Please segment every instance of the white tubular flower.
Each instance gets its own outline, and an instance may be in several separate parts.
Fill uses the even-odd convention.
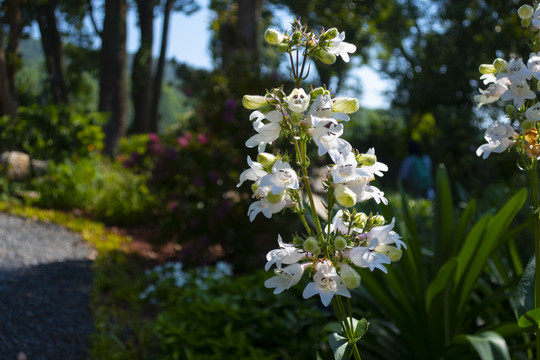
[[[247,160],[248,164],[251,168],[246,170],[241,173],[239,178],[239,182],[236,187],[240,187],[243,183],[244,181],[249,180],[257,182],[259,179],[267,174],[263,169],[263,167],[260,163],[252,161],[250,157],[248,155]]]
[[[313,103],[310,107],[308,117],[307,116],[308,121],[313,127],[317,127],[321,121],[327,121],[330,119],[346,121],[349,121],[349,116],[344,113],[340,112],[333,112],[333,101],[330,95],[318,95]]]
[[[299,184],[298,177],[295,171],[291,167],[288,163],[284,163],[278,159],[274,164],[272,168],[272,174],[268,174],[261,178],[259,184],[261,186],[271,186],[271,192],[276,195],[280,194],[284,189],[299,189]]]
[[[274,110],[265,115],[259,111],[255,111],[251,114],[250,119],[256,118],[253,124],[254,129],[258,133],[247,140],[245,145],[250,148],[258,146],[258,152],[264,152],[266,145],[273,142],[278,139],[281,129],[281,123],[283,116],[280,111]],[[266,118],[270,122],[266,124],[262,121]]]
[[[483,74],[480,78],[485,85],[496,82],[497,78],[495,75],[496,74]]]
[[[324,306],[329,306],[334,295],[341,295],[350,298],[351,296],[346,286],[341,283],[341,279],[330,261],[325,259],[315,264],[315,270],[316,272],[313,278],[314,281],[309,283],[304,290],[303,294],[303,298],[306,299],[315,295],[319,294],[322,302]]]
[[[296,113],[302,113],[307,110],[310,100],[310,95],[305,92],[303,88],[296,88],[292,90],[291,94],[287,97],[285,99],[288,105],[289,110]]]
[[[313,131],[312,137],[315,143],[318,147],[318,155],[321,156],[328,153],[334,162],[335,163],[339,160],[340,154],[345,154],[351,152],[352,146],[346,141],[340,138],[343,133],[343,124],[337,124],[334,120],[320,121],[317,126]]]
[[[360,179],[362,177],[371,177],[371,172],[368,171],[362,168],[358,168],[356,158],[354,153],[351,151],[345,154],[340,154],[337,161],[335,166],[333,166],[331,172],[334,184],[341,183],[345,183],[356,180]]]
[[[532,99],[536,98],[535,92],[531,90],[526,80],[522,79],[514,79],[509,87],[508,91],[504,92],[501,97],[501,100],[505,101],[512,100],[515,107],[520,108],[526,99]]]
[[[400,236],[392,230],[395,224],[395,218],[393,218],[390,224],[382,226],[373,227],[366,235],[369,242],[374,241],[372,240],[377,239],[379,245],[383,245],[396,244],[397,249],[401,249],[402,245],[406,250],[406,244],[402,241]]]
[[[540,79],[540,51],[537,53],[531,53],[529,59],[527,63],[527,66],[531,72],[533,77],[537,78],[535,79]]]
[[[348,114],[356,112],[359,108],[359,103],[357,98],[341,97],[337,97],[333,99],[333,111],[342,112],[346,114]]]
[[[372,165],[368,165],[368,166],[364,165],[362,168],[372,173],[373,174],[381,177],[385,175],[382,173],[388,171],[388,166],[381,162],[377,161]],[[370,147],[366,153],[366,154],[375,156],[375,149]]]
[[[485,134],[485,138],[488,143],[482,145],[478,148],[476,152],[477,156],[482,156],[483,159],[485,159],[493,152],[498,153],[502,153],[507,149],[514,144],[513,138],[520,136],[514,130],[511,125],[498,122],[496,122],[487,129]]]
[[[532,16],[532,19],[531,24],[534,29],[540,29],[540,7],[537,7]]]
[[[341,56],[344,62],[349,62],[350,58],[348,53],[354,53],[356,50],[356,46],[352,44],[348,43],[344,41],[345,37],[345,32],[341,32],[338,36],[331,40],[331,44],[326,51],[337,56]]]
[[[297,284],[300,280],[303,274],[304,270],[304,266],[300,264],[296,263],[285,267],[282,269],[275,269],[274,272],[277,275],[265,281],[264,286],[268,288],[275,288],[272,294],[279,294]]]
[[[532,73],[530,69],[524,64],[522,58],[516,59],[511,59],[508,64],[506,72],[509,78],[512,82],[516,79],[529,80],[532,78]]]
[[[528,120],[535,122],[540,121],[540,103],[536,103],[535,105],[531,107],[526,110],[525,115],[526,116]]]
[[[289,264],[294,264],[303,259],[305,255],[298,249],[293,245],[284,243],[280,235],[278,235],[278,243],[281,248],[269,251],[266,256],[267,262],[265,266],[265,271],[268,271],[272,265],[276,264],[277,268],[281,268],[281,264],[291,265]]]
[[[479,108],[486,104],[492,103],[500,99],[501,96],[507,91],[510,84],[510,80],[506,77],[495,80],[495,81],[490,84],[486,90],[479,89],[480,95],[476,95],[473,100],[478,103],[477,106]]]
[[[368,268],[372,271],[377,268],[387,274],[387,270],[382,264],[390,264],[391,262],[390,258],[382,254],[375,251],[376,247],[379,245],[377,239],[373,239],[368,246],[362,247],[356,247],[351,250],[348,255],[349,258],[352,262],[355,265],[362,268]]]
[[[260,200],[254,202],[249,206],[248,211],[248,215],[251,223],[260,212],[267,218],[271,218],[272,214],[277,213],[283,210],[287,204],[287,202],[285,199],[280,202],[276,203],[272,203],[265,198],[261,198]]]

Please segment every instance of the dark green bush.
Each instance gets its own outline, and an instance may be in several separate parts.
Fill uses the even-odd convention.
[[[94,151],[103,149],[104,134],[102,128],[104,121],[104,115],[96,112],[83,114],[75,111],[68,106],[57,106],[51,105],[43,106],[34,105],[26,107],[21,107],[17,116],[13,118],[6,116],[0,117],[0,151],[17,150],[25,152],[36,158],[51,160],[60,160],[77,156],[86,156]]]

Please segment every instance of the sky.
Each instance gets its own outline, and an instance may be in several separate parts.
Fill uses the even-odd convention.
[[[169,36],[166,58],[172,58],[198,68],[211,69],[211,55],[209,49],[210,33],[208,29],[213,14],[208,8],[208,0],[199,0],[201,7],[199,11],[190,16],[173,12],[170,19]],[[356,94],[346,94],[350,96],[357,96],[362,107],[373,109],[378,108],[388,108],[389,104],[385,99],[383,92],[392,88],[392,83],[381,78],[375,69],[367,66],[361,66],[351,71],[351,76],[361,79],[363,91],[360,97]],[[139,43],[139,37],[136,23],[137,19],[135,12],[131,11],[128,15],[128,27],[127,50],[133,53],[137,51]],[[158,55],[159,51],[162,22],[162,17],[158,16],[154,23],[155,29],[154,54]]]

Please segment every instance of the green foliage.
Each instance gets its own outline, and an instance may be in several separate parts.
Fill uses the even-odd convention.
[[[456,219],[448,179],[445,171],[440,168],[437,179],[437,196],[435,206],[434,237],[423,239],[419,237],[418,227],[421,223],[415,222],[404,199],[403,211],[405,227],[401,233],[408,246],[401,261],[390,269],[388,275],[384,277],[377,273],[362,273],[361,296],[372,321],[372,325],[362,345],[382,359],[389,359],[474,358],[470,346],[457,353],[460,336],[475,334],[467,339],[474,346],[480,337],[492,344],[493,335],[479,335],[480,330],[489,330],[505,334],[512,343],[520,333],[508,304],[509,298],[508,291],[517,281],[519,274],[508,253],[513,241],[514,230],[509,226],[526,201],[527,193],[524,189],[519,191],[495,214],[486,214],[476,220],[475,214],[476,206],[473,200]],[[380,346],[384,344],[394,344],[391,348]],[[477,354],[482,355],[478,349],[484,345],[475,348]],[[477,323],[487,323],[484,327]],[[385,216],[392,217],[389,212]]]
[[[74,160],[67,159],[58,163],[51,163],[48,173],[44,176],[33,180],[33,186],[41,195],[37,205],[61,209],[81,209],[94,215],[103,221],[120,225],[135,224],[148,214],[153,198],[141,177],[117,165],[112,164],[99,156],[93,156]]]
[[[0,135],[0,147],[1,151],[10,150],[20,150],[29,154],[34,158],[50,160],[58,160],[80,156],[86,156],[94,151],[102,149],[104,136],[102,129],[104,118],[101,113],[79,113],[66,106],[57,106],[49,105],[44,107],[36,105],[19,108],[19,114],[13,118],[6,116],[0,118],[0,127],[2,131]]]

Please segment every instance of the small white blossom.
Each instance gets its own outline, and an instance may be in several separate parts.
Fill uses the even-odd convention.
[[[381,177],[385,175],[382,173],[388,171],[388,166],[382,162],[376,161],[373,165],[365,166],[362,167],[363,169],[368,171],[372,173],[374,175]],[[366,154],[375,156],[375,149],[373,148],[369,148]]]
[[[351,296],[346,286],[341,283],[341,279],[333,266],[329,260],[324,260],[319,262],[315,266],[316,273],[313,277],[313,282],[308,283],[303,293],[303,297],[306,299],[315,295],[319,294],[322,302],[324,306],[329,306],[334,295],[341,295],[350,298]]]
[[[489,85],[487,89],[483,90],[484,89],[479,89],[480,95],[474,96],[474,101],[478,103],[477,106],[479,108],[486,104],[492,103],[500,99],[503,94],[507,91],[510,84],[510,80],[506,77],[496,80]]]
[[[310,100],[310,95],[305,92],[303,88],[296,88],[292,90],[290,95],[285,99],[288,105],[289,110],[296,113],[302,113],[307,110]]]
[[[267,262],[265,266],[265,270],[268,271],[272,265],[276,264],[277,268],[281,268],[281,265],[284,264],[288,265],[296,263],[300,260],[305,256],[302,252],[293,245],[289,244],[283,242],[281,237],[282,236],[278,235],[278,239],[279,249],[272,250],[268,252],[266,256]]]
[[[284,189],[299,189],[299,184],[298,177],[295,171],[291,167],[288,163],[284,163],[278,159],[274,164],[272,168],[272,174],[266,175],[260,179],[259,186],[271,186],[271,192],[276,195],[280,194]]]
[[[527,66],[532,73],[532,74],[536,79],[540,79],[540,51],[537,53],[531,53],[529,59],[527,63]]]
[[[345,154],[340,154],[337,162],[332,168],[331,172],[334,184],[341,183],[345,183],[356,180],[360,179],[362,177],[370,177],[371,173],[363,168],[358,168],[356,158],[354,153],[351,151]]]
[[[526,99],[532,99],[537,98],[535,94],[530,88],[526,80],[520,79],[514,79],[510,85],[508,91],[504,92],[501,97],[501,100],[505,101],[512,100],[514,105],[518,108],[521,107]]]
[[[273,142],[279,138],[283,116],[280,111],[274,110],[265,115],[259,111],[255,111],[251,114],[250,119],[256,118],[253,124],[254,130],[258,133],[247,140],[245,145],[250,148],[258,146],[258,152],[264,152],[266,145]],[[263,119],[269,120],[269,123],[264,124]]]
[[[288,289],[297,284],[300,280],[303,274],[304,270],[304,265],[295,263],[281,269],[275,269],[274,272],[277,275],[265,281],[264,286],[268,288],[275,288],[273,294],[278,294]]]
[[[338,124],[334,121],[321,121],[313,131],[312,136],[315,143],[318,147],[318,155],[321,156],[328,153],[334,162],[338,161],[341,154],[351,153],[352,147],[347,141],[340,138],[343,133],[343,124]]]
[[[310,106],[308,115],[307,120],[313,127],[317,127],[318,124],[322,121],[326,121],[330,119],[346,121],[349,121],[349,116],[344,113],[338,112],[333,112],[333,101],[330,95],[318,95],[312,105]]]
[[[354,53],[356,50],[356,46],[352,44],[348,43],[344,41],[345,37],[345,32],[341,32],[337,37],[331,40],[331,43],[327,50],[328,52],[337,56],[341,56],[344,62],[349,62],[349,53]]]
[[[376,238],[370,241],[368,246],[355,247],[349,252],[348,257],[352,261],[354,265],[364,268],[369,268],[372,272],[376,267],[385,273],[387,273],[387,269],[382,264],[390,264],[391,262],[390,258],[380,253],[376,252],[376,249],[379,244]]]
[[[528,67],[524,64],[522,58],[516,59],[511,59],[507,67],[506,73],[508,77],[512,82],[517,79],[522,80],[530,80],[532,77],[532,73]]]
[[[526,116],[528,120],[535,122],[540,121],[540,103],[536,103],[535,105],[531,107],[526,110],[525,115]]]
[[[241,173],[239,178],[239,182],[236,187],[240,187],[244,181],[249,180],[257,182],[259,179],[267,174],[263,169],[263,167],[260,163],[252,161],[250,157],[248,155],[247,160],[248,164],[251,168],[246,170]]]
[[[253,221],[258,214],[261,213],[267,218],[271,218],[272,214],[277,213],[283,210],[287,206],[287,202],[288,201],[284,200],[278,203],[273,203],[269,202],[266,198],[262,198],[259,200],[254,202],[249,206],[248,210],[248,214],[250,221]]]
[[[493,152],[498,153],[502,153],[507,149],[514,144],[513,138],[515,138],[519,136],[512,127],[511,125],[498,122],[496,122],[488,128],[485,133],[485,138],[488,143],[482,145],[478,148],[476,152],[477,156],[481,156],[485,159]]]
[[[406,250],[406,244],[402,241],[400,236],[396,232],[392,230],[395,224],[395,218],[393,218],[390,224],[382,226],[373,227],[367,234],[367,241],[373,241],[373,239],[377,239],[379,245],[383,245],[396,244],[397,249],[401,249],[402,245]]]

